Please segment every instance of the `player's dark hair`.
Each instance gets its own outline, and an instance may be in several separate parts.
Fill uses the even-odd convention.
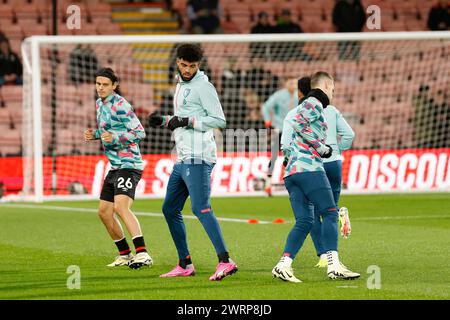
[[[319,71],[315,73],[314,73],[311,78],[311,88],[316,88],[319,83],[324,79],[328,79],[332,81],[334,81],[334,78],[328,73],[323,71]]]
[[[199,45],[195,44],[181,44],[177,49],[177,50],[176,54],[177,58],[185,60],[189,62],[199,62],[202,60],[203,56],[203,51]]]
[[[113,84],[115,83],[119,83],[119,78],[117,76],[111,68],[102,68],[96,72],[95,77],[96,78],[100,76],[103,77],[109,78],[112,82]],[[118,84],[115,90],[113,91],[115,92],[120,95],[121,95],[120,89]]]
[[[298,80],[298,89],[305,97],[311,90],[311,79],[308,75],[307,77],[303,77]]]

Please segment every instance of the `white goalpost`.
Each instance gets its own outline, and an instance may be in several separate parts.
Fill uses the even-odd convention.
[[[216,133],[219,156],[213,175],[212,195],[229,196],[263,195],[260,181],[266,177],[270,148],[261,111],[261,106],[273,92],[281,88],[285,79],[302,77],[321,70],[332,74],[336,81],[334,105],[340,110],[356,133],[353,148],[343,154],[344,193],[450,191],[450,32],[371,32],[342,34],[330,33],[305,34],[235,35],[117,36],[34,36],[26,39],[22,45],[24,68],[22,135],[23,190],[19,194],[10,196],[10,200],[93,199],[98,197],[102,181],[109,168],[99,142],[84,142],[83,130],[96,126],[94,73],[101,67],[111,67],[119,77],[122,95],[131,103],[146,130],[147,135],[140,145],[146,166],[136,197],[162,197],[173,165],[173,143],[169,129],[149,128],[146,123],[147,116],[155,111],[165,114],[173,114],[172,102],[175,85],[174,51],[179,43],[200,43],[206,56],[201,67],[217,89],[227,120],[227,129]],[[273,184],[282,183],[282,159],[278,159],[272,179]]]

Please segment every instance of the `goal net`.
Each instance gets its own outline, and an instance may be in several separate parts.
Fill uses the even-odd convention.
[[[180,43],[200,43],[206,55],[201,66],[218,91],[227,120],[227,129],[214,132],[220,156],[213,172],[212,195],[235,195],[262,194],[263,181],[267,175],[272,133],[265,128],[262,106],[275,91],[282,89],[286,79],[296,79],[320,71],[327,71],[335,77],[335,97],[332,102],[341,112],[356,134],[352,149],[343,153],[344,191],[356,192],[449,190],[450,181],[450,110],[448,105],[450,88],[450,38],[448,33],[409,32],[400,33],[269,35],[159,36],[110,36],[34,37],[26,39],[22,47],[25,60],[22,136],[24,179],[23,196],[39,200],[54,198],[72,199],[76,197],[97,198],[109,166],[99,141],[84,142],[84,129],[96,127],[94,74],[101,67],[111,67],[119,77],[121,93],[131,103],[147,134],[140,146],[146,166],[136,196],[164,197],[166,185],[175,160],[173,139],[170,130],[163,128],[149,128],[146,118],[150,113],[173,114],[173,99],[176,83],[175,50]],[[280,157],[275,165],[272,180],[274,184],[282,184],[283,170]],[[269,117],[274,117],[282,110],[277,105],[268,111]]]

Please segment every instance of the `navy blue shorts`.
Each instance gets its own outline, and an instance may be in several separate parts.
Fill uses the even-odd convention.
[[[325,172],[321,171],[315,171],[313,172],[306,172],[293,174],[284,178],[285,185],[289,193],[291,204],[296,218],[299,218],[305,215],[314,214],[310,209],[310,202],[314,205],[316,211],[320,214],[326,211],[332,211],[336,210],[336,207],[330,184]]]

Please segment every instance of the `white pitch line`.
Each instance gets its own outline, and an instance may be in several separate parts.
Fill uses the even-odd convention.
[[[351,221],[368,221],[387,220],[406,220],[427,219],[450,219],[450,215],[419,215],[417,216],[379,216],[371,217],[351,218]]]
[[[429,219],[450,219],[450,215],[418,215],[416,216],[385,216],[363,217],[357,217],[351,218],[351,221],[373,221],[406,220]],[[0,204],[0,207],[31,209],[45,209],[58,211],[87,212],[95,213],[98,211],[96,209],[86,208],[78,208],[58,206],[35,205],[19,204]],[[220,221],[243,223],[249,223],[247,219],[228,218],[222,217],[216,217]],[[163,213],[147,212],[139,212],[135,212],[135,214],[140,216],[159,217],[163,217]],[[183,214],[183,217],[187,219],[197,219],[197,217],[193,215],[189,215]],[[258,220],[258,224],[274,224],[270,221]],[[281,224],[292,223],[288,220]]]
[[[0,208],[3,207],[23,209],[33,209],[42,210],[40,209],[48,210],[61,211],[80,212],[97,213],[97,209],[85,208],[78,208],[58,206],[35,205],[17,204],[1,204]],[[140,216],[159,217],[164,217],[163,213],[133,211],[136,215]],[[234,218],[216,217],[220,221],[232,222],[243,223],[249,223],[247,219],[238,219]],[[198,219],[196,216],[183,214],[183,218],[190,219],[194,219],[194,220]],[[269,221],[259,220],[257,224],[273,224]]]

